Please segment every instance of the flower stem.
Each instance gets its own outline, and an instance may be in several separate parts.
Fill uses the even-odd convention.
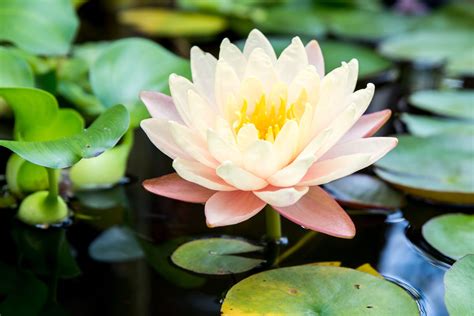
[[[276,263],[276,264],[280,264],[281,262],[285,260],[299,250],[316,236],[317,236],[318,232],[314,231],[310,231],[310,232],[305,233],[301,239],[297,241],[298,242],[284,252],[277,258]]]
[[[52,202],[57,202],[58,192],[58,183],[56,174],[55,169],[47,168],[46,169],[48,174],[49,192],[48,197],[47,199]]]
[[[273,209],[270,205],[265,206],[266,226],[266,237],[273,242],[278,243],[280,242],[282,236],[281,229],[281,221],[279,213]]]

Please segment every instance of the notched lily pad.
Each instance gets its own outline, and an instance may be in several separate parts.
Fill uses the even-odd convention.
[[[419,315],[417,304],[410,295],[397,285],[364,272],[360,272],[352,269],[336,267],[304,265],[267,271],[250,276],[231,288],[227,294],[221,309],[222,315],[271,315],[360,315]]]
[[[349,207],[356,208],[370,208],[393,209],[397,209],[403,206],[406,202],[404,196],[399,192],[393,189],[384,182],[375,177],[363,174],[355,174],[332,182],[325,185],[325,187],[336,199],[340,203]]]
[[[470,215],[458,213],[459,214],[449,214],[438,216],[429,220],[429,221],[422,226],[422,234],[429,244],[443,254],[456,260],[468,254],[474,254],[474,215]]]
[[[399,143],[396,148],[375,164],[375,173],[383,179],[404,191],[410,194],[434,201],[458,204],[474,204],[474,163],[474,148],[471,135],[437,135],[432,137],[398,136]]]
[[[471,315],[474,310],[474,300],[472,299],[474,294],[474,255],[467,255],[455,263],[446,273],[444,278],[445,288],[445,303],[450,316],[460,316]]]
[[[239,254],[261,251],[262,247],[254,245],[248,242],[239,239],[227,238],[206,238],[192,241],[184,244],[177,248],[171,257],[172,261],[180,267],[197,273],[222,275],[227,274],[241,273],[257,267],[262,264],[265,260],[235,256]]]

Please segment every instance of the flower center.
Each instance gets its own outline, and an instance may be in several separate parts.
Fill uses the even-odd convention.
[[[237,117],[233,123],[233,127],[236,135],[242,127],[247,124],[253,124],[257,129],[259,138],[272,142],[274,142],[281,129],[287,121],[292,120],[299,121],[300,118],[304,111],[304,107],[307,99],[306,91],[303,90],[297,100],[288,106],[287,98],[280,97],[279,103],[278,105],[273,102],[267,102],[265,95],[262,95],[258,102],[255,105],[253,112],[249,114],[247,100],[244,100],[241,110],[236,112]]]

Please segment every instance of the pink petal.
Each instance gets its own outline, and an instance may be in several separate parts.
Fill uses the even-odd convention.
[[[162,118],[168,120],[172,120],[181,123],[183,123],[182,119],[177,111],[172,99],[170,96],[158,92],[148,91],[142,91],[140,94],[140,98],[144,103],[147,108],[150,115],[154,118]]]
[[[323,78],[325,73],[325,68],[323,55],[320,47],[318,42],[316,40],[312,40],[305,47],[308,58],[308,60],[309,64],[315,66],[316,69],[321,78]]]
[[[353,126],[341,139],[338,143],[342,143],[360,138],[369,137],[373,135],[387,122],[391,115],[391,110],[387,109],[387,110],[380,111],[369,114],[363,115]]]
[[[257,214],[266,204],[251,192],[241,191],[235,191],[231,192],[217,192],[205,203],[205,213],[208,227],[215,227],[236,224],[246,220]]]
[[[199,185],[187,181],[178,176],[175,172],[171,174],[165,175],[160,177],[146,180],[143,183],[144,188],[150,192],[158,195],[182,201],[194,203],[204,203],[217,191],[210,190]]]
[[[340,207],[332,197],[319,187],[315,186],[310,188],[309,192],[296,203],[287,207],[274,207],[278,212],[285,217],[299,225],[312,230],[317,231],[333,236],[343,238],[353,238],[355,234],[355,227],[352,221],[345,211]]]
[[[398,139],[393,137],[370,137],[368,138],[360,138],[347,142],[343,143],[339,143],[334,146],[323,155],[318,161],[333,159],[342,156],[358,154],[370,154],[371,156],[372,163],[381,158],[398,144]]]

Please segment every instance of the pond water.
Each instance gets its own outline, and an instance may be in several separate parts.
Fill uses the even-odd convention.
[[[242,237],[259,244],[264,233],[264,216],[261,214],[241,224],[224,228],[208,229],[205,225],[203,206],[189,204],[155,196],[142,189],[140,182],[151,175],[159,175],[171,172],[170,161],[149,144],[141,131],[137,131],[134,154],[129,164],[131,179],[129,183],[99,192],[80,193],[69,202],[76,214],[73,224],[66,228],[52,228],[45,230],[25,226],[15,219],[13,210],[1,210],[0,215],[0,238],[2,242],[2,251],[0,255],[0,267],[4,264],[23,270],[30,269],[49,286],[56,287],[57,302],[62,309],[73,315],[219,315],[221,300],[232,285],[255,272],[226,276],[214,276],[192,275],[174,266],[169,259],[170,251],[185,240],[178,237],[186,236],[190,238],[225,235]],[[386,278],[404,288],[417,299],[422,315],[448,315],[443,301],[444,293],[443,276],[450,264],[450,260],[429,247],[420,235],[421,225],[429,219],[443,213],[457,210],[452,207],[436,206],[410,199],[407,207],[397,211],[365,210],[349,211],[357,227],[357,236],[351,240],[339,239],[321,234],[316,235],[306,245],[282,262],[280,266],[287,266],[326,261],[341,261],[343,266],[354,268],[368,262]],[[126,224],[131,227],[138,239],[155,248],[154,255],[118,263],[97,262],[89,254],[89,246],[107,227]],[[71,252],[79,267],[81,274],[72,278],[62,278],[53,272],[57,266],[67,265],[61,255],[55,256],[51,250],[62,236],[63,230]],[[283,219],[283,231],[289,243],[280,250],[295,244],[308,231]],[[24,293],[14,302],[19,306],[30,303],[30,297]],[[44,267],[38,267],[38,258],[42,258]],[[32,263],[31,258],[36,258],[36,263]]]

